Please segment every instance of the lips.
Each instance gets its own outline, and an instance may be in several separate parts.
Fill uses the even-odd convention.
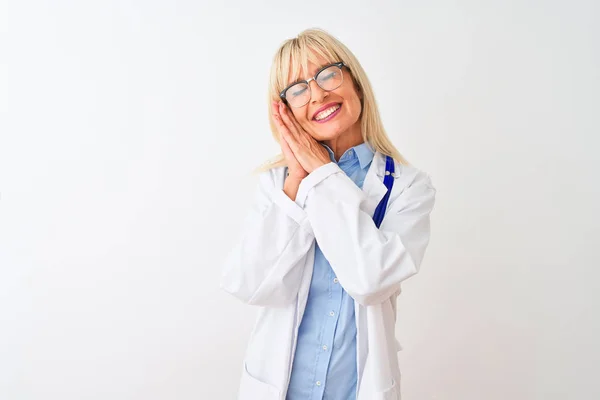
[[[315,120],[317,115],[321,112],[325,110],[334,106],[341,105],[341,103],[333,102],[325,105],[318,109],[313,115],[312,119]]]

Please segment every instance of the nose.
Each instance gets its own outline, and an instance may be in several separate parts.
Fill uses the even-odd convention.
[[[328,96],[328,92],[324,90],[323,90],[314,80],[308,84],[311,85],[311,102],[314,103],[318,103],[322,102],[324,98]]]

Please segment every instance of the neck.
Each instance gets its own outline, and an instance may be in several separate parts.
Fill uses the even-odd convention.
[[[325,140],[321,141],[328,146],[334,153],[335,160],[338,161],[341,157],[347,150],[364,142],[361,131],[361,125],[359,120],[349,129],[334,139]]]

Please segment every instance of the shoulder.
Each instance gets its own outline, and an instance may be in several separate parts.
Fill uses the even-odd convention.
[[[434,185],[433,187],[431,176],[425,171],[413,166],[401,164],[397,162],[395,164],[396,175],[394,185],[398,185],[400,189],[401,188],[405,189],[416,185],[421,186],[419,185],[425,186],[435,191]]]
[[[400,193],[405,189],[417,185],[423,185],[428,187],[433,190],[435,190],[430,176],[427,172],[412,165],[403,164],[396,160],[394,160],[394,185],[393,192]],[[377,151],[374,161],[375,163],[376,173],[382,180],[385,175],[386,156],[378,152]]]
[[[287,167],[285,166],[279,166],[281,167],[276,167],[260,172],[258,176],[258,183],[261,187],[266,188],[283,188]]]
[[[391,199],[392,207],[396,213],[404,213],[404,215],[426,215],[433,209],[435,202],[436,194],[436,190],[432,183],[431,177],[424,171],[412,166],[400,165],[399,173],[396,178],[392,192]]]

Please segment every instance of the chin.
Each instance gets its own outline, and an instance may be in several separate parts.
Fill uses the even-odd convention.
[[[344,132],[344,129],[340,127],[328,127],[328,129],[316,129],[314,132],[313,137],[317,140],[322,141],[326,140],[330,140],[338,138],[341,134],[341,132]]]

